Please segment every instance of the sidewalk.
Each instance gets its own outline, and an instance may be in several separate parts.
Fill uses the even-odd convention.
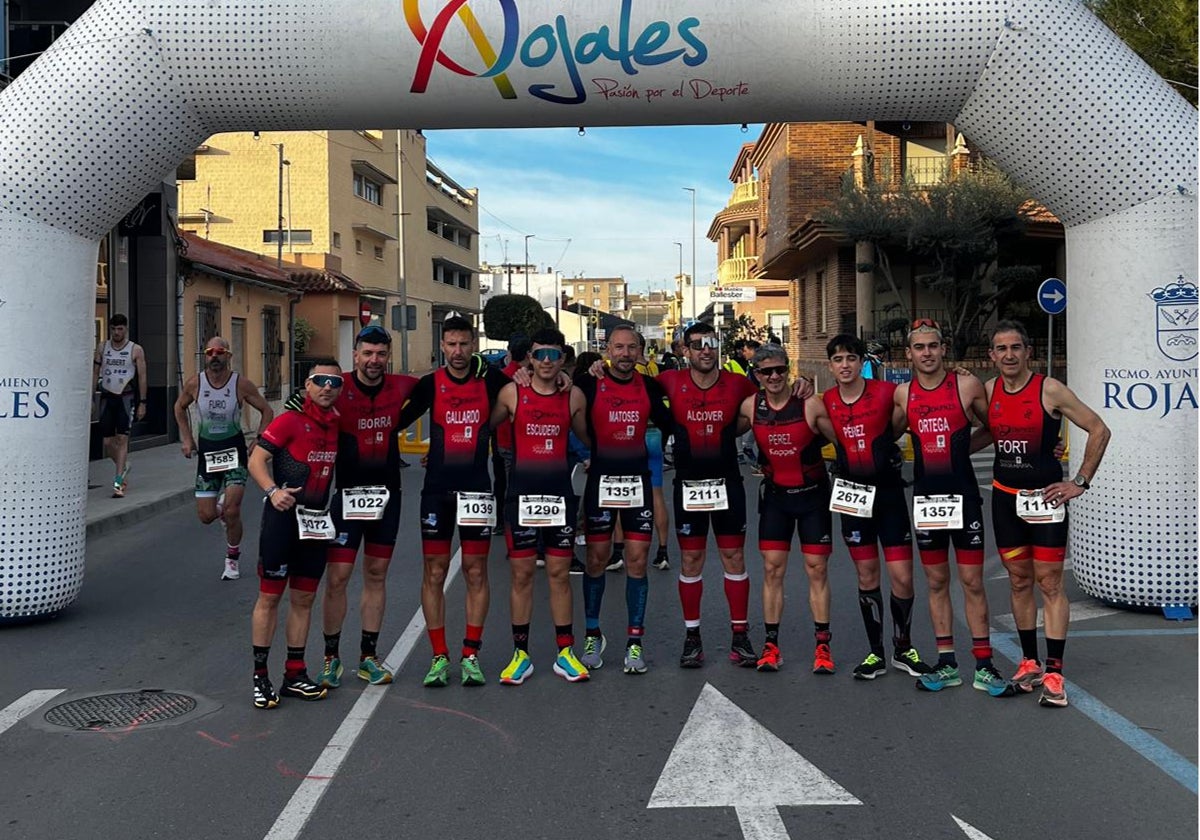
[[[86,506],[86,536],[90,538],[126,527],[189,502],[193,499],[196,461],[183,458],[177,442],[131,453],[129,457],[128,489],[125,498],[112,498],[113,464],[109,458],[90,462]]]

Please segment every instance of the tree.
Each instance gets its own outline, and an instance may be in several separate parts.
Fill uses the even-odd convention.
[[[951,341],[954,358],[961,359],[981,327],[1019,282],[1027,280],[1034,267],[1020,266],[999,270],[997,263],[1000,240],[1022,234],[1025,220],[1035,207],[1025,192],[994,165],[986,162],[977,170],[964,172],[921,190],[907,190],[902,199],[906,221],[907,249],[930,260],[933,271],[915,276],[914,280],[942,296],[948,313],[942,330]]]
[[[553,319],[544,311],[538,301],[529,296],[517,294],[503,294],[491,297],[484,306],[483,317],[486,336],[490,339],[501,341],[508,341],[515,335],[523,335],[529,337],[539,330],[554,325]]]
[[[1021,234],[1024,220],[1033,207],[1026,194],[994,165],[986,162],[976,170],[959,173],[938,184],[918,186],[908,181],[892,189],[877,181],[858,188],[852,179],[844,179],[842,195],[819,216],[821,221],[844,232],[852,240],[869,243],[874,251],[874,263],[858,266],[859,271],[876,271],[886,279],[897,301],[884,309],[899,309],[901,316],[880,327],[886,331],[911,322],[910,313],[891,272],[889,252],[901,251],[927,260],[931,270],[914,276],[915,282],[936,292],[945,300],[947,315],[941,328],[951,343],[954,356],[961,359],[983,323],[997,310],[1017,283],[1027,280],[1031,267],[998,268],[997,259],[1001,239]]]
[[[1086,5],[1137,54],[1194,106],[1197,102],[1197,0],[1086,0]]]
[[[734,342],[749,340],[762,341],[765,333],[764,329],[756,325],[752,316],[742,313],[720,327],[720,337],[722,346],[728,348],[733,346]]]
[[[304,317],[296,317],[293,321],[293,343],[295,355],[302,356],[306,354],[312,339],[318,331]]]

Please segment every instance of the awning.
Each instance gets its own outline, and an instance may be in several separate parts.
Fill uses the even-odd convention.
[[[478,235],[479,231],[467,222],[440,207],[436,205],[427,205],[427,216],[441,222],[469,232]]]
[[[382,183],[397,184],[398,182],[396,178],[379,169],[368,161],[360,159],[351,160],[352,169],[354,173],[370,179],[378,183]]]
[[[394,241],[398,238],[395,235],[388,233],[365,222],[356,222],[352,223],[352,230],[367,233],[378,238],[389,241]]]

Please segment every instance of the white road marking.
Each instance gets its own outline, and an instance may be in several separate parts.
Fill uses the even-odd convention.
[[[954,815],[951,815],[959,827],[970,840],[994,840],[978,829]]]
[[[1083,601],[1071,602],[1070,607],[1070,627],[1079,622],[1120,614],[1122,610],[1105,605],[1101,602],[1089,599]],[[1012,632],[1016,631],[1015,620],[1011,614],[1002,614],[993,617],[993,624],[1000,628]],[[1043,627],[1043,614],[1040,610],[1036,627]]]
[[[863,803],[710,685],[706,683],[670,754],[649,801],[647,808],[734,807],[745,840],[787,840],[788,835],[777,806],[858,805]]]
[[[34,690],[19,698],[8,706],[0,710],[0,734],[13,726],[26,716],[66,690],[64,689]]]
[[[266,840],[295,840],[304,828],[361,733],[377,709],[388,687],[368,685],[312,766],[266,836]],[[384,664],[395,670],[403,663],[426,630],[422,611],[419,606],[409,623],[385,659]],[[445,588],[450,587],[461,567],[461,549],[452,557],[445,581]]]

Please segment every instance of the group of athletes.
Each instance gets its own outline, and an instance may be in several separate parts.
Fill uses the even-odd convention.
[[[893,667],[916,677],[918,690],[938,691],[961,684],[952,629],[948,548],[953,543],[974,657],[973,686],[997,697],[1041,690],[1042,705],[1067,705],[1061,667],[1069,613],[1061,579],[1067,531],[1065,503],[1087,490],[1108,444],[1108,427],[1061,382],[1032,371],[1030,338],[1016,321],[997,324],[989,351],[1000,375],[986,384],[964,371],[946,369],[943,334],[935,321],[915,321],[907,339],[913,380],[901,385],[862,377],[866,348],[856,336],[838,335],[826,347],[835,385],[819,397],[806,377],[789,378],[790,359],[777,343],[757,347],[749,363],[757,381],[721,367],[719,337],[710,325],[695,322],[682,336],[687,367],[650,376],[637,370],[644,342],[632,326],[609,331],[606,359],[569,378],[563,373],[566,345],[562,333],[548,328],[532,336],[527,365],[506,375],[475,355],[475,328],[454,316],[442,324],[443,367],[421,378],[386,373],[392,338],[384,328],[369,325],[355,338],[353,370],[344,373],[333,359],[316,362],[287,411],[264,420],[249,452],[209,438],[202,392],[230,379],[211,366],[186,387],[176,412],[197,400],[201,416],[199,443],[184,435],[184,454],[201,453],[197,491],[202,521],[222,515],[229,531],[233,487],[251,477],[266,493],[260,538],[259,593],[252,619],[255,707],[274,708],[281,696],[319,700],[343,678],[340,638],[347,609],[346,587],[361,544],[364,556],[358,677],[374,685],[394,679],[376,651],[386,600],[386,576],[399,531],[401,495],[398,433],[428,413],[429,451],[420,501],[423,566],[421,602],[432,655],[424,686],[448,686],[452,659],[446,637],[444,587],[457,528],[466,593],[466,625],[457,664],[464,687],[487,682],[478,658],[489,603],[488,554],[493,530],[501,520],[513,577],[510,592],[513,654],[499,682],[520,685],[535,671],[528,647],[535,566],[544,558],[557,653],[552,671],[570,682],[582,681],[604,665],[608,641],[600,622],[616,528],[623,534],[627,621],[622,666],[627,675],[647,673],[643,642],[648,589],[647,568],[655,520],[648,433],[674,437],[673,520],[682,557],[677,586],[685,630],[679,666],[701,668],[705,655],[700,625],[704,565],[710,529],[721,561],[730,622],[728,659],[767,672],[781,668],[780,626],[790,545],[798,532],[814,626],[813,673],[834,674],[828,571],[834,511],[857,573],[858,601],[870,651],[852,671],[855,679],[872,680],[888,670],[880,553],[888,571]],[[969,454],[994,442],[993,518],[996,544],[1011,581],[1012,608],[1024,657],[1010,680],[993,665],[983,573],[984,537],[982,498]],[[763,477],[758,489],[764,637],[760,652],[751,641],[745,541],[747,510],[737,439],[752,432]],[[588,545],[582,584],[585,625],[581,653],[576,656],[570,573],[578,512],[568,440],[572,432],[588,449],[581,521]],[[914,523],[937,645],[937,662],[924,662],[912,641]],[[1059,433],[1063,416],[1088,433],[1081,468],[1073,480],[1062,480]],[[313,603],[327,569],[322,609],[325,658],[315,681],[308,673],[304,654]],[[268,674],[268,658],[285,589],[288,593],[285,676],[277,694]],[[503,499],[493,496],[488,466],[492,430],[506,426]],[[897,437],[909,431],[915,458],[911,505],[905,493]],[[1038,655],[1036,588],[1044,598],[1045,658]],[[836,465],[828,471],[821,451],[828,441],[836,449]],[[210,501],[224,485],[223,514]]]

